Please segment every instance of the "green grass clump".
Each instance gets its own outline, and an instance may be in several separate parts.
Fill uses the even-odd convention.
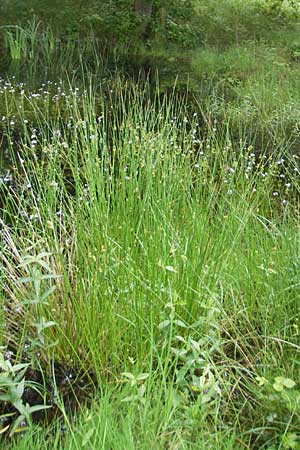
[[[101,24],[101,12],[89,17],[90,9],[79,15],[71,5],[55,10],[36,5],[36,17],[24,17],[16,26],[1,22],[0,36],[5,68],[0,88],[0,448],[15,449],[160,449],[265,450],[298,448],[300,443],[299,310],[299,101],[299,21],[290,2],[251,0],[194,1],[195,14],[181,2],[182,12],[153,9],[159,21],[149,29],[149,37],[130,42],[125,30],[112,27],[108,47]],[[16,9],[12,4],[1,4],[3,20],[13,22]],[[52,27],[46,18],[59,12],[59,19]],[[128,82],[129,74],[139,81]]]
[[[67,430],[65,438],[57,431],[41,439],[41,429],[34,429],[15,445],[63,448],[163,448],[167,445],[171,448],[268,448],[298,439],[299,401],[299,313],[297,304],[299,247],[298,204],[298,157],[283,148],[271,153],[259,151],[248,142],[230,140],[230,120],[227,124],[227,134],[220,135],[213,126],[200,130],[200,109],[190,114],[184,101],[156,94],[150,99],[147,87],[116,80],[109,89],[87,81],[78,91],[74,86],[59,84],[59,93],[50,98],[47,91],[37,96],[15,89],[13,101],[27,103],[27,109],[18,108],[12,123],[8,101],[5,121],[8,144],[16,159],[11,171],[15,187],[2,187],[1,250],[2,272],[1,279],[2,327],[1,338],[5,358],[31,365],[14,383],[21,388],[15,392],[12,384],[1,384],[2,414],[14,412],[14,422],[26,403],[22,388],[29,394],[38,381],[39,396],[33,403],[40,405],[48,419],[59,416]],[[22,431],[32,420],[20,421],[15,428],[3,417],[6,432]],[[96,393],[97,399],[87,412],[84,399]],[[10,374],[11,369],[3,362],[2,370]],[[25,119],[30,106],[30,120]]]

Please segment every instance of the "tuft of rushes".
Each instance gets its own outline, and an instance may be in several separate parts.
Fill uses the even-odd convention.
[[[59,389],[57,403],[67,429],[66,439],[62,441],[59,430],[51,435],[49,445],[56,448],[142,448],[203,448],[209,441],[211,448],[260,448],[267,443],[276,445],[297,433],[298,408],[299,358],[298,266],[299,256],[298,196],[299,192],[297,157],[282,149],[269,153],[258,151],[251,143],[230,139],[230,120],[223,135],[210,124],[204,133],[200,126],[201,109],[189,112],[185,100],[161,95],[158,86],[154,96],[149,97],[149,85],[132,85],[117,77],[109,87],[86,80],[81,89],[72,84],[51,86],[38,96],[15,87],[13,101],[5,91],[8,118],[12,101],[22,104],[14,118],[6,120],[8,143],[15,158],[12,174],[17,188],[6,190],[1,222],[1,259],[3,266],[1,278],[2,328],[0,339],[5,347],[7,341],[17,360],[30,360],[55,386],[55,364],[71,367],[77,379],[93,384],[96,398],[89,411],[78,398],[78,426]],[[36,306],[23,300],[30,297],[32,286],[24,281],[30,272],[28,254],[36,261],[42,259],[43,286],[50,289],[50,273],[56,287],[47,297],[47,304]],[[42,317],[52,325],[43,330],[46,344],[36,350],[27,343],[34,335],[35,325]],[[41,444],[40,431],[34,429],[18,445],[18,449]],[[17,123],[21,139],[14,137]]]

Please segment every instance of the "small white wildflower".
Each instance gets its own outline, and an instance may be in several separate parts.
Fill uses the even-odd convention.
[[[33,221],[38,219],[38,215],[36,214],[31,214],[29,217],[30,220]]]

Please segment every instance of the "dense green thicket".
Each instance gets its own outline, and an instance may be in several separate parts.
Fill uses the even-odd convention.
[[[66,35],[78,36],[93,31],[98,37],[112,45],[119,43],[136,44],[138,40],[151,42],[157,40],[162,44],[171,43],[190,48],[208,41],[211,45],[216,38],[225,43],[242,35],[249,38],[259,35],[265,35],[271,28],[274,21],[283,23],[297,11],[297,1],[291,0],[285,2],[281,0],[251,0],[247,2],[227,0],[218,1],[194,0],[113,0],[90,0],[86,1],[78,0],[53,1],[43,0],[16,0],[10,1],[4,0],[1,4],[0,8],[2,19],[2,24],[13,23],[23,23],[35,16],[46,25],[51,25],[56,31]]]
[[[130,43],[137,38],[144,39],[152,38],[163,30],[166,40],[176,41],[184,46],[196,42],[200,35],[198,28],[198,22],[195,17],[195,9],[192,0],[186,0],[182,1],[174,0],[167,2],[156,0],[150,2],[138,0],[134,1],[125,0],[105,1],[90,0],[86,2],[70,0],[64,2],[63,7],[59,1],[53,1],[15,0],[17,1],[4,3],[1,8],[5,13],[5,21],[15,22],[31,19],[34,15],[45,23],[53,26],[67,34],[83,34],[92,30],[105,41],[115,44],[120,41]]]

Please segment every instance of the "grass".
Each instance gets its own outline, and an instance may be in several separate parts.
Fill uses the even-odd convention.
[[[178,94],[178,86],[157,78],[135,83],[108,72],[105,58],[98,55],[97,43],[90,41],[60,44],[49,28],[45,30],[39,22],[32,22],[25,39],[31,52],[30,68],[20,55],[13,79],[0,79],[0,130],[6,168],[0,176],[0,304],[0,420],[1,447],[13,449],[194,449],[286,449],[299,447],[299,242],[299,156],[297,150],[298,128],[298,42],[296,21],[285,34],[285,26],[258,34],[265,16],[253,23],[257,2],[239,4],[240,21],[231,22],[237,3],[223,1],[200,11],[207,16],[205,46],[185,55],[192,68],[191,90]],[[48,74],[67,73],[68,81],[39,81],[39,65],[49,66]],[[166,50],[149,49],[152,57],[166,58]]]
[[[14,444],[20,449],[40,445],[59,448],[201,448],[208,445],[214,448],[283,448],[288,439],[297,440],[298,388],[299,316],[297,304],[299,247],[298,206],[298,158],[287,152],[260,153],[251,144],[230,142],[230,134],[221,136],[211,127],[204,135],[199,126],[200,109],[189,115],[184,101],[161,96],[159,92],[149,101],[148,88],[116,80],[111,86],[110,101],[106,88],[87,81],[83,90],[61,84],[58,97],[46,93],[34,96],[24,87],[10,85],[15,103],[27,104],[31,111],[30,120],[26,120],[25,109],[19,108],[14,120],[6,119],[8,142],[16,159],[12,174],[16,189],[6,188],[2,213],[2,320],[4,324],[1,339],[11,361],[30,363],[23,377],[30,389],[30,381],[38,381],[44,394],[34,401],[29,389],[29,403],[52,406],[48,413],[60,418],[66,431],[62,437],[60,427],[45,439],[40,428],[35,428]],[[14,410],[9,405],[15,405],[12,386],[21,382],[14,379],[1,387],[9,396],[3,406],[3,414]],[[90,395],[97,396],[92,405],[84,406]],[[8,419],[2,419],[12,435],[14,430]],[[11,98],[3,88],[3,98]],[[16,431],[23,432],[19,423]]]
[[[155,408],[142,408],[136,405],[129,406],[125,403],[119,403],[123,399],[119,396],[108,394],[101,401],[101,406],[94,406],[93,413],[85,411],[82,415],[80,422],[76,422],[76,431],[73,439],[67,435],[66,439],[62,439],[60,429],[55,433],[51,443],[55,449],[61,448],[68,449],[87,448],[142,449],[179,448],[198,448],[225,449],[244,448],[238,444],[235,435],[225,431],[213,435],[206,433],[199,427],[199,433],[194,442],[184,436],[185,417],[176,411],[176,407],[169,406],[168,411],[165,404],[158,402]],[[37,430],[33,430],[32,434],[27,434],[16,448],[20,449],[35,448],[49,448],[41,438],[41,434]],[[199,416],[194,418],[195,422]],[[63,447],[60,446],[63,440]]]
[[[217,48],[206,48],[196,51],[192,58],[192,68],[199,82],[206,101],[205,111],[220,124],[230,122],[230,127],[234,136],[240,136],[244,139],[250,135],[252,143],[257,136],[257,145],[272,148],[283,141],[291,143],[296,142],[298,134],[298,119],[299,113],[296,99],[299,85],[298,62],[293,56],[293,46],[281,45],[273,47],[268,43],[261,43],[249,42],[242,45],[235,45],[222,52]]]

